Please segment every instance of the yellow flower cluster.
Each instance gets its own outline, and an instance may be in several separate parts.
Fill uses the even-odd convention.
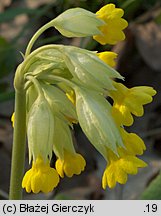
[[[107,186],[111,188],[115,187],[116,183],[125,184],[127,180],[127,174],[137,174],[139,167],[145,167],[147,164],[135,156],[142,155],[144,150],[146,149],[145,145],[142,139],[137,135],[133,133],[129,133],[124,130],[122,126],[130,126],[134,123],[133,115],[139,117],[143,115],[144,113],[143,105],[147,104],[152,102],[152,97],[157,93],[153,88],[145,86],[134,87],[130,89],[120,83],[113,81],[114,90],[109,91],[109,96],[113,99],[112,114],[119,129],[125,148],[118,148],[118,155],[114,154],[111,150],[107,148],[107,166],[104,172],[102,179],[102,187],[105,189]],[[116,7],[112,4],[108,4],[100,9],[97,13],[98,18],[102,19],[105,23],[100,29],[103,35],[95,35],[93,38],[97,41],[103,45],[108,44],[116,44],[117,42],[125,39],[125,36],[122,30],[127,27],[128,23],[122,17],[124,13],[122,9]],[[111,67],[115,66],[115,61],[117,54],[113,52],[106,52],[99,53],[97,54],[100,59]]]
[[[84,170],[86,163],[84,158],[79,154],[72,155],[71,153],[67,152],[65,152],[64,160],[58,159],[57,160],[55,165],[56,169],[50,167],[50,165],[49,161],[45,162],[44,161],[41,157],[37,157],[36,161],[33,161],[32,168],[26,172],[22,182],[22,188],[25,188],[28,193],[33,192],[33,193],[37,193],[41,192],[46,193],[50,192],[58,185],[59,181],[59,174],[63,179],[65,173],[67,177],[71,177],[75,174],[78,175]]]
[[[146,149],[145,145],[142,139],[137,135],[133,133],[129,133],[124,130],[122,126],[131,126],[134,121],[132,114],[139,117],[143,115],[144,113],[143,105],[147,104],[152,102],[152,97],[157,93],[153,88],[145,86],[134,87],[130,89],[120,83],[113,81],[113,84],[116,90],[111,90],[109,94],[113,101],[112,111],[112,115],[120,131],[124,145],[126,149],[118,148],[119,156],[113,153],[111,150],[107,149],[107,159],[108,163],[103,175],[102,180],[102,187],[105,189],[108,185],[109,189],[115,187],[116,183],[125,184],[127,180],[127,174],[131,174],[134,175],[138,173],[138,168],[145,167],[147,164],[140,159],[135,156],[138,155],[142,155],[144,150]],[[112,52],[110,53],[105,52],[100,54],[99,58],[111,66],[114,66],[114,60],[116,57]],[[109,54],[109,59],[107,58]]]
[[[125,149],[123,148],[118,148],[118,150],[119,156],[115,155],[111,150],[107,150],[107,157],[108,163],[103,175],[102,182],[102,186],[104,189],[108,186],[109,188],[113,188],[115,187],[117,182],[121,184],[125,184],[127,180],[127,174],[135,175],[138,171],[138,168],[142,168],[146,166],[146,163],[140,159],[135,156],[138,155],[142,155],[144,150],[146,149],[145,145],[143,141],[140,137],[133,133],[129,133],[127,132],[122,128],[120,128],[120,130],[125,147]]]
[[[102,178],[102,186],[104,189],[108,186],[110,188],[114,188],[117,182],[121,184],[125,184],[127,180],[127,174],[135,175],[138,171],[138,168],[142,168],[147,166],[145,162],[135,156],[142,155],[146,147],[143,141],[137,134],[133,133],[129,133],[124,130],[122,126],[131,126],[134,120],[132,114],[136,116],[142,116],[144,113],[143,105],[147,104],[152,102],[152,97],[157,93],[153,88],[145,86],[135,87],[129,89],[125,86],[123,84],[119,83],[113,81],[114,86],[115,90],[110,91],[110,96],[114,102],[112,108],[112,114],[119,129],[125,148],[118,148],[118,155],[114,154],[110,149],[106,148],[107,154],[106,158],[108,162]],[[113,52],[103,52],[97,54],[99,58],[111,67],[115,66],[115,62],[114,59],[118,56]],[[68,93],[68,97],[74,105],[76,104],[74,92]]]
[[[108,163],[103,175],[102,180],[102,186],[104,189],[108,186],[110,188],[114,188],[117,182],[121,184],[125,184],[127,180],[127,174],[135,175],[138,171],[138,168],[146,167],[146,163],[140,159],[135,156],[138,155],[142,155],[146,148],[144,143],[142,139],[137,135],[133,133],[129,133],[124,130],[122,126],[131,126],[134,121],[132,114],[138,117],[142,116],[144,113],[143,105],[147,104],[152,102],[152,97],[157,93],[153,88],[145,86],[134,87],[130,89],[120,83],[113,81],[113,83],[115,90],[110,91],[109,95],[113,100],[112,113],[113,119],[114,117],[116,123],[119,128],[125,148],[118,148],[119,156],[113,153],[111,150],[107,149],[107,159]],[[99,57],[110,66],[114,66],[114,59],[117,57],[111,52],[113,54],[102,53]],[[109,59],[107,58],[109,54]]]

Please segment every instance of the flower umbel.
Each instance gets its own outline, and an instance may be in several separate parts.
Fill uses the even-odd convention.
[[[116,43],[125,39],[125,36],[122,30],[126,28],[128,25],[127,21],[124,19],[122,17],[124,13],[124,11],[123,10],[119,8],[115,8],[115,5],[113,4],[107,4],[98,11],[96,13],[97,17],[105,22],[105,24],[99,28],[102,33],[102,34],[95,35],[93,38],[101,44],[103,45],[108,44],[116,44]]]
[[[47,29],[54,26],[61,34],[67,37],[81,37],[92,36],[97,41],[102,44],[115,44],[125,38],[123,31],[128,25],[126,21],[122,17],[124,13],[122,9],[116,8],[114,4],[107,4],[99,10],[96,14],[80,8],[70,9],[61,14],[56,18],[39,29],[32,38],[29,43],[26,50],[24,61],[19,65],[15,75],[16,103],[15,109],[16,117],[16,122],[14,130],[14,148],[13,155],[15,164],[13,172],[14,174],[14,183],[12,186],[12,191],[14,195],[14,188],[20,190],[17,186],[17,178],[19,178],[19,186],[22,179],[18,177],[22,176],[23,168],[19,174],[19,167],[21,159],[21,155],[25,155],[25,135],[27,130],[28,145],[29,149],[29,161],[32,162],[32,168],[25,173],[22,183],[22,187],[28,192],[38,193],[41,192],[47,193],[53,190],[59,184],[59,177],[78,175],[85,170],[86,162],[83,156],[76,152],[73,141],[73,124],[78,123],[90,142],[104,158],[108,163],[103,175],[102,182],[103,189],[107,186],[111,188],[115,187],[116,183],[126,184],[128,174],[137,174],[138,168],[145,167],[146,163],[139,159],[136,155],[142,155],[146,148],[142,139],[136,133],[129,133],[125,131],[124,126],[129,126],[133,124],[133,115],[141,117],[144,113],[143,105],[150,103],[156,92],[152,87],[142,86],[138,87],[128,88],[114,80],[124,80],[120,73],[114,69],[117,54],[109,51],[102,52],[92,51],[77,47],[64,45],[53,44],[42,46],[31,52],[32,47],[38,37]],[[50,166],[50,162],[54,153],[57,158],[55,165],[55,169]],[[106,97],[112,97],[113,104],[112,106]],[[23,109],[21,109],[21,102],[23,102]],[[14,114],[12,120],[14,126]],[[21,198],[12,196],[14,199]],[[18,150],[23,146],[22,150]]]
[[[32,191],[32,192],[37,193],[42,192],[46,193],[50,192],[58,185],[59,181],[59,176],[56,170],[55,169],[50,167],[50,165],[49,161],[45,162],[43,160],[41,156],[37,157],[36,161],[33,161],[31,169],[27,171],[23,179],[22,183],[22,187],[25,188],[28,193]]]

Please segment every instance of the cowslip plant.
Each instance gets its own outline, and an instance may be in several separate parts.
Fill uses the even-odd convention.
[[[116,8],[114,4],[108,4],[103,7],[95,14],[81,8],[74,8],[66,11],[39,29],[30,40],[25,53],[23,62],[18,66],[15,74],[14,85],[16,94],[15,101],[15,111],[12,118],[14,133],[11,176],[10,191],[10,199],[22,199],[22,187],[28,192],[36,193],[41,192],[47,193],[53,190],[64,176],[71,177],[75,174],[77,175],[84,171],[86,164],[84,157],[75,150],[72,137],[73,124],[79,123],[85,134],[91,143],[105,159],[107,163],[102,179],[102,186],[105,190],[107,186],[111,188],[115,187],[116,183],[126,184],[128,174],[137,174],[138,168],[146,166],[146,163],[137,157],[137,155],[142,155],[146,148],[142,139],[136,133],[128,133],[123,126],[131,126],[134,120],[133,115],[141,117],[144,113],[143,105],[151,102],[156,92],[152,87],[143,86],[135,87],[129,89],[120,83],[124,78],[114,69],[115,63],[116,53],[107,51],[99,53],[95,51],[91,51],[72,46],[58,45],[53,44],[40,47],[31,52],[33,45],[39,36],[47,29],[54,26],[61,34],[67,37],[84,37],[91,36],[102,45],[107,44],[115,44],[125,38],[123,31],[127,26],[127,21],[122,18],[124,12],[121,8]],[[29,155],[29,163],[32,163],[31,168],[24,175],[24,166],[26,135],[27,135]],[[55,168],[50,166],[53,151],[57,158]],[[113,101],[113,106],[108,102],[107,97],[111,97]],[[116,78],[120,81],[116,82]]]

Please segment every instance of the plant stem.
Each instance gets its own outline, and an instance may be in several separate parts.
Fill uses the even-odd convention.
[[[25,57],[27,57],[30,53],[33,46],[33,45],[40,35],[46,30],[51,27],[52,27],[52,25],[53,21],[50,21],[50,22],[41,27],[33,36],[29,42],[27,48],[26,47]]]
[[[9,199],[14,200],[22,199],[22,187],[21,187],[24,170],[25,156],[26,135],[26,100],[25,91],[20,92],[16,90],[15,97],[15,111],[14,130],[13,144],[12,153],[12,158],[11,173],[10,186],[10,190]]]

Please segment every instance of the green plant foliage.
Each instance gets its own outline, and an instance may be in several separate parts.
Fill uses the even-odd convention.
[[[141,196],[141,199],[146,200],[161,200],[161,172],[151,183],[143,193]]]

